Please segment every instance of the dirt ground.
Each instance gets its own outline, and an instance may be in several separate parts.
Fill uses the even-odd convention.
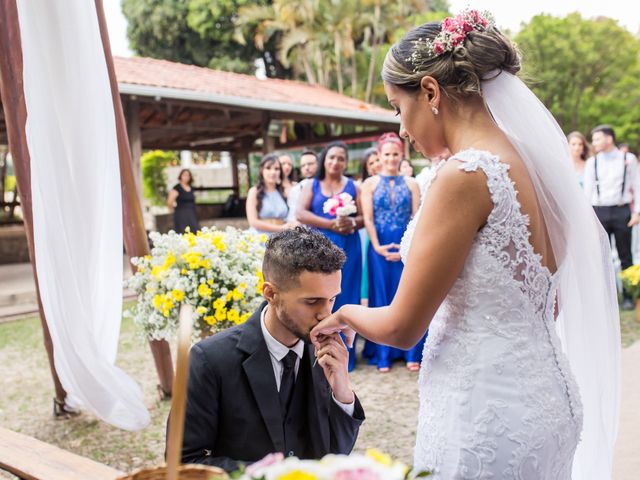
[[[145,396],[145,402],[151,413],[152,421],[149,427],[139,432],[127,432],[108,425],[85,413],[71,420],[53,420],[52,415],[52,400],[53,390],[38,318],[0,324],[0,377],[2,381],[2,392],[0,396],[0,425],[125,471],[144,466],[156,465],[163,462],[165,422],[169,407],[168,402],[158,400],[156,392],[156,375],[148,345],[139,337],[130,321],[124,320],[121,336],[118,364],[142,385]],[[352,375],[355,389],[364,407],[367,419],[363,425],[356,446],[358,452],[372,446],[377,448],[411,465],[417,418],[418,399],[417,392],[417,373],[408,372],[401,364],[396,364],[390,373],[380,374],[376,369],[360,363]],[[626,457],[635,458],[632,445],[639,438],[636,430],[638,421],[637,409],[629,404],[626,421],[624,410],[621,425],[621,435],[629,445],[618,450]],[[615,479],[620,480],[632,480],[637,472],[636,464],[632,461],[628,467],[617,465]],[[633,362],[640,358],[640,344],[636,343],[633,348],[623,350],[623,364],[627,355],[634,352]],[[623,391],[630,402],[640,394],[636,381],[630,392]],[[634,325],[626,337],[636,339],[640,329]],[[634,373],[623,369],[623,383]],[[628,419],[635,420],[634,426],[625,433],[625,425],[631,426]],[[1,472],[0,478],[15,478]]]
[[[138,337],[133,325],[124,320],[117,364],[141,383],[152,418],[151,426],[140,432],[127,432],[110,426],[86,413],[69,420],[53,420],[52,415],[52,402],[53,390],[38,319],[27,319],[0,325],[0,376],[3,385],[0,397],[0,425],[125,471],[163,463],[166,418],[169,408],[168,402],[158,400],[156,389],[156,374],[148,345]],[[399,363],[387,374],[381,374],[373,367],[362,364],[353,372],[352,379],[368,418],[363,426],[356,446],[357,450],[376,447],[407,463],[411,463],[417,413],[417,374],[408,371]]]

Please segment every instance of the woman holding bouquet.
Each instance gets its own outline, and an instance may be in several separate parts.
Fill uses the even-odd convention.
[[[363,225],[360,205],[359,187],[350,179],[344,175],[348,159],[347,146],[341,142],[332,142],[326,146],[320,154],[318,175],[315,179],[304,186],[298,206],[297,219],[304,224],[316,228],[325,235],[336,245],[344,250],[347,257],[342,273],[341,293],[335,300],[334,311],[346,304],[360,304],[361,272],[362,268],[361,247],[358,231]],[[349,368],[350,372],[355,366],[355,346],[350,349]],[[342,202],[343,207],[334,208],[338,201]],[[348,194],[351,198],[346,197],[341,194]],[[339,201],[338,195],[342,195]],[[346,214],[351,210],[351,214]]]
[[[283,172],[277,154],[269,154],[264,156],[259,165],[257,184],[249,189],[246,202],[246,213],[248,222],[253,229],[260,233],[271,234],[296,225],[291,223],[286,223],[288,208],[284,195],[282,184],[283,178]]]
[[[370,240],[368,249],[369,307],[384,307],[390,305],[398,287],[403,269],[399,251],[400,242],[409,222],[417,210],[420,198],[419,186],[415,180],[400,173],[400,166],[403,155],[403,142],[396,133],[385,133],[378,141],[378,152],[381,164],[381,170],[378,174],[367,179],[362,186],[362,205],[364,221]],[[380,372],[388,372],[394,360],[404,358],[408,369],[412,371],[419,371],[424,337],[410,350],[402,350],[383,345],[368,343],[365,353],[370,355],[370,363],[376,364]]]

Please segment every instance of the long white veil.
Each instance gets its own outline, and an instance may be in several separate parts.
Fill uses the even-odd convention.
[[[574,461],[572,479],[577,480],[611,478],[614,446],[617,434],[619,409],[620,359],[620,336],[619,315],[614,275],[608,238],[574,177],[566,137],[551,114],[518,77],[506,72],[496,72],[495,76],[483,81],[482,86],[485,102],[497,124],[507,135],[525,163],[534,185],[559,269],[557,330],[565,353],[578,383],[583,404],[584,426]]]

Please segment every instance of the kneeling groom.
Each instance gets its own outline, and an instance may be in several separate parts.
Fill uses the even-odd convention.
[[[191,350],[182,462],[199,463],[221,467],[229,472],[237,469],[240,463],[256,462],[272,451],[302,458],[319,458],[329,453],[350,454],[365,414],[352,389],[347,371],[348,351],[338,335],[328,338],[319,349],[317,365],[315,348],[309,343],[309,332],[322,319],[330,314],[336,297],[340,293],[341,269],[345,261],[345,254],[321,234],[302,227],[277,233],[268,240],[263,265],[265,302],[246,323],[217,334],[196,344]]]

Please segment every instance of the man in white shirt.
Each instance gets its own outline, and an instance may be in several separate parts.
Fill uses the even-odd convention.
[[[289,192],[287,202],[289,209],[287,220],[287,222],[292,223],[297,221],[296,216],[296,212],[300,194],[304,185],[316,175],[318,168],[318,163],[317,154],[311,150],[305,150],[300,157],[300,171],[302,178],[297,184],[293,186]]]
[[[592,130],[592,143],[596,154],[587,160],[585,170],[584,191],[594,207],[596,213],[605,230],[609,236],[614,235],[615,243],[622,269],[627,268],[633,264],[631,246],[631,228],[640,222],[640,176],[638,172],[637,158],[633,154],[623,152],[616,147],[614,129],[608,125],[601,125]],[[624,292],[623,309],[633,309],[633,304],[628,293]]]
[[[300,458],[320,458],[328,453],[349,454],[355,443],[364,412],[352,389],[347,371],[348,351],[338,334],[326,339],[317,352],[309,340],[310,330],[322,319],[330,314],[336,297],[340,292],[341,270],[345,260],[345,253],[320,233],[299,226],[273,235],[267,242],[263,266],[264,283],[262,291],[266,301],[246,323],[214,335],[196,344],[191,351],[182,459],[183,463],[199,463],[221,467],[230,473],[241,465],[256,462],[273,451]]]

